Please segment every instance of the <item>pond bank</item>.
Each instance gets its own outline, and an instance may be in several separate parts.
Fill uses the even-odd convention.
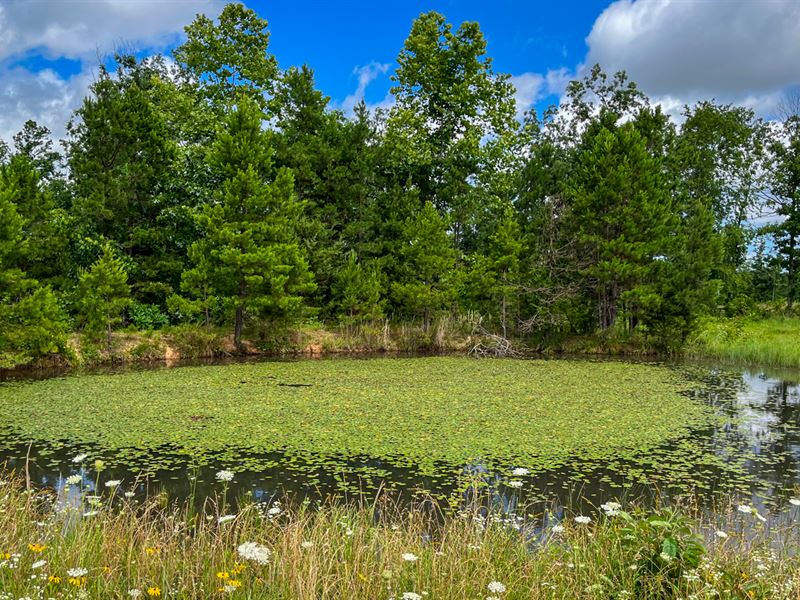
[[[694,519],[690,510],[659,509],[648,513],[613,501],[584,514],[535,514],[488,509],[481,501],[455,512],[441,511],[435,501],[421,497],[413,508],[399,510],[386,497],[348,504],[303,505],[292,508],[278,502],[242,504],[235,514],[225,504],[225,482],[202,512],[171,506],[158,496],[140,503],[127,499],[112,486],[98,496],[89,496],[78,486],[67,503],[48,492],[27,493],[20,478],[0,473],[4,481],[0,509],[0,598],[163,598],[205,599],[226,596],[264,600],[372,600],[376,598],[403,600],[485,598],[502,600],[588,598],[655,600],[706,598],[796,599],[800,593],[800,566],[797,524],[776,532],[761,526],[762,515],[745,506]]]

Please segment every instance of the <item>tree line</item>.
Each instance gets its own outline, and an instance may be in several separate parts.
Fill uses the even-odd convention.
[[[469,311],[479,314],[485,327],[505,337],[525,337],[545,344],[564,335],[599,332],[641,336],[662,347],[678,347],[705,314],[743,314],[760,302],[779,302],[791,310],[800,290],[800,120],[797,102],[787,101],[781,121],[763,122],[748,108],[705,101],[686,107],[677,123],[621,73],[607,74],[598,67],[568,85],[559,105],[518,118],[510,76],[494,70],[478,23],[465,22],[456,28],[435,11],[417,17],[397,59],[391,108],[370,110],[362,100],[351,116],[331,107],[307,66],[282,69],[270,51],[267,22],[240,4],[228,4],[216,20],[198,14],[171,59],[117,54],[111,66],[101,66],[88,94],[69,122],[63,153],[56,150],[48,130],[30,120],[0,154],[0,364],[17,364],[64,351],[69,331],[109,345],[113,329],[123,324],[145,329],[180,323],[230,327],[239,346],[245,329],[268,330],[311,318],[344,325],[387,319],[418,322],[427,330],[440,315]],[[766,211],[775,216],[759,226],[753,217]]]

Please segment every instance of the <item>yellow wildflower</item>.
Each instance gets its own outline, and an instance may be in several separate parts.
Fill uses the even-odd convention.
[[[237,575],[241,573],[246,569],[246,565],[242,563],[236,563],[235,562],[234,567],[231,571],[234,575]]]
[[[85,585],[87,580],[88,579],[84,576],[80,576],[82,577],[69,577],[68,582],[69,584],[74,586],[77,587],[81,587]]]
[[[55,576],[51,575],[48,578],[48,582],[52,584],[60,584],[62,580],[63,579],[59,576]]]
[[[0,553],[0,560],[7,560],[11,558],[11,554],[9,553]]]
[[[240,580],[231,579],[227,581],[227,585],[237,588],[241,587],[242,584]]]
[[[216,577],[219,579],[225,580],[229,579],[230,576],[228,572],[217,572]]]
[[[111,568],[108,566],[103,566],[102,568],[102,572],[105,574],[107,574],[111,573]]]
[[[148,547],[144,550],[146,550],[147,555],[151,556],[159,553],[160,552],[160,548],[152,547]]]
[[[154,586],[147,588],[147,592],[148,596],[153,597],[160,597],[161,595],[161,589],[158,587]]]
[[[45,545],[36,543],[37,544],[28,544],[28,548],[33,552],[37,553],[41,553],[46,547]]]

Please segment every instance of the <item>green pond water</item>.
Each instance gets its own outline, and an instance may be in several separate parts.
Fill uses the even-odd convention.
[[[109,480],[122,480],[120,491],[139,495],[165,489],[173,498],[202,498],[221,491],[215,476],[221,468],[235,472],[228,495],[246,494],[263,501],[287,495],[296,499],[392,490],[406,499],[419,490],[457,501],[481,486],[498,502],[512,508],[522,502],[563,507],[623,498],[651,501],[654,495],[673,496],[691,493],[708,503],[732,494],[761,508],[779,511],[800,491],[800,372],[771,373],[701,364],[666,365],[619,361],[563,360],[479,360],[451,357],[417,357],[253,362],[20,378],[0,382],[0,464],[23,469],[39,484],[61,489],[67,476],[80,474],[89,490]],[[96,458],[106,463],[99,475],[91,465]]]

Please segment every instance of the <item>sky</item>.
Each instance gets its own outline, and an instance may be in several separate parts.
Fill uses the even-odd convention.
[[[567,82],[598,62],[606,71],[626,70],[645,92],[677,118],[683,106],[705,98],[751,106],[759,115],[770,118],[786,90],[800,85],[800,0],[566,0],[552,1],[516,0],[313,0],[248,0],[246,5],[268,20],[271,37],[270,50],[283,68],[307,63],[315,72],[318,86],[331,100],[331,106],[348,112],[362,96],[370,106],[389,106],[390,75],[415,16],[434,9],[456,25],[466,20],[479,21],[496,71],[512,75],[519,112],[558,102]],[[86,93],[101,63],[118,47],[134,48],[140,56],[169,52],[182,41],[183,29],[199,12],[216,17],[225,2],[219,0],[0,0],[0,138],[9,140],[28,118],[48,126],[57,138],[63,137],[65,124]]]

